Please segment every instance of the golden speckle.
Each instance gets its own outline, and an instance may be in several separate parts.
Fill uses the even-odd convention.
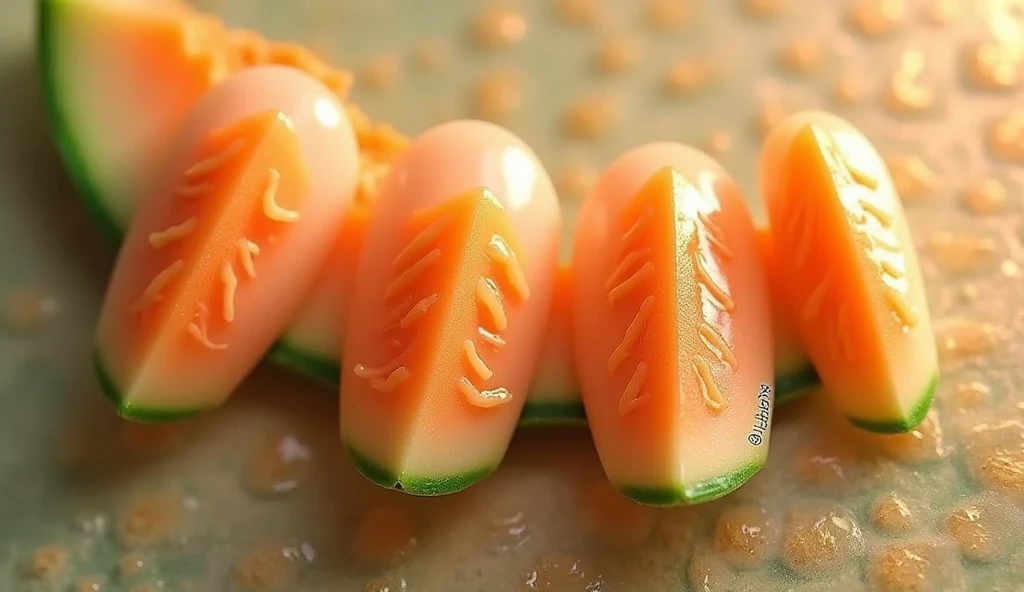
[[[996,240],[986,237],[954,234],[947,231],[939,231],[929,237],[926,244],[929,254],[936,263],[949,270],[957,272],[978,271],[985,265],[993,261],[996,250]]]
[[[352,550],[355,558],[361,563],[367,565],[382,565],[397,562],[413,549],[417,543],[415,523],[407,511],[394,507],[375,507],[366,512],[360,522],[354,537]]]
[[[935,325],[936,344],[938,349],[940,360],[944,365],[990,352],[1007,337],[1005,328],[987,323],[960,317],[946,319],[940,319]]]
[[[1024,109],[1014,109],[994,120],[989,126],[987,132],[987,143],[990,151],[998,158],[1017,164],[1024,164]]]
[[[953,508],[946,514],[943,524],[945,530],[956,542],[963,557],[970,560],[982,562],[990,562],[1000,559],[1004,554],[1007,541],[1016,521],[1009,514],[1008,508],[999,504],[998,500],[981,496],[964,502]]]
[[[1008,191],[1006,185],[998,179],[988,177],[972,183],[965,188],[961,200],[966,209],[976,215],[984,215],[996,213],[1003,209],[1008,198]]]
[[[311,450],[302,442],[293,436],[285,435],[275,435],[264,441],[246,464],[244,475],[244,483],[249,491],[259,496],[271,496],[289,493],[300,487],[309,476],[313,459]]]
[[[991,390],[987,384],[979,381],[962,382],[957,385],[952,395],[953,408],[960,413],[977,410],[985,406],[991,400]]]
[[[965,436],[967,447],[967,464],[973,478],[988,489],[1003,493],[1020,501],[1024,499],[1024,421],[1016,419],[979,424],[970,429]]]
[[[953,555],[949,547],[936,542],[926,540],[894,543],[883,547],[875,553],[871,560],[869,576],[875,589],[881,592],[938,592],[964,589],[963,572],[958,558]]]
[[[604,136],[617,121],[620,115],[618,103],[610,97],[599,95],[595,95],[577,100],[569,106],[563,121],[566,133],[576,139],[592,141],[597,140]]]
[[[1024,53],[1020,49],[992,40],[982,40],[968,45],[964,50],[963,64],[971,84],[978,89],[990,91],[1003,91],[1012,90],[1020,86],[1021,76],[1021,70],[1024,65]]]
[[[34,579],[44,581],[51,580],[63,574],[68,566],[68,553],[63,547],[56,545],[50,545],[37,548],[28,559],[26,567],[29,576]]]
[[[796,74],[808,74],[818,69],[823,62],[823,54],[820,42],[811,38],[796,38],[785,43],[780,52],[779,59],[782,66],[790,72]]]
[[[497,549],[504,551],[519,548],[531,538],[531,529],[525,519],[525,513],[520,511],[510,515],[491,520],[489,531]]]
[[[864,100],[869,93],[870,89],[870,85],[866,76],[858,73],[844,73],[837,78],[832,89],[832,99],[837,103],[841,105],[850,106],[857,104]]]
[[[933,408],[928,413],[923,421],[914,429],[907,433],[892,435],[870,435],[878,440],[888,455],[902,462],[914,464],[939,460],[947,456],[950,451],[944,442],[943,432],[937,412]]]
[[[103,577],[98,575],[90,575],[78,578],[74,585],[74,592],[103,592]]]
[[[753,568],[762,562],[769,553],[769,549],[777,535],[776,526],[764,508],[752,503],[743,503],[728,507],[721,513],[715,526],[713,538],[715,551],[723,558],[734,566],[744,568]]]
[[[847,14],[847,19],[851,27],[857,32],[865,36],[876,37],[887,35],[892,33],[905,24],[909,14],[906,0],[857,0],[852,6]]]
[[[849,563],[854,561],[863,552],[864,546],[863,534],[853,515],[847,511],[838,507],[810,507],[802,505],[797,509],[791,510],[787,516],[783,539],[783,560],[790,569],[802,575],[820,574],[840,570]]]
[[[820,440],[804,444],[793,457],[793,470],[797,478],[805,484],[820,491],[837,493],[847,492],[856,487],[861,476],[860,466],[857,457],[849,445],[833,440]]]
[[[870,513],[872,523],[883,532],[894,534],[908,531],[913,525],[913,516],[906,502],[898,495],[894,493],[887,493],[876,498],[871,504]]]
[[[171,495],[150,495],[138,499],[121,515],[118,525],[118,537],[122,545],[129,548],[141,548],[157,546],[162,543],[179,528],[182,515],[182,505],[180,499]]]
[[[765,19],[780,16],[785,10],[788,4],[787,0],[742,0],[742,8],[747,15],[752,17]]]
[[[18,290],[9,295],[4,305],[4,320],[10,326],[19,330],[28,330],[37,328],[42,325],[57,312],[57,304],[55,299],[40,288],[34,287],[26,287]]]
[[[482,10],[477,16],[474,25],[474,37],[477,44],[485,48],[493,48],[512,45],[523,40],[527,31],[527,22],[522,14],[511,6],[496,4]]]
[[[732,136],[727,130],[713,130],[706,138],[703,143],[707,153],[716,157],[722,157],[732,149],[733,142]]]
[[[237,581],[241,588],[248,592],[257,592],[274,591],[288,589],[295,579],[297,574],[297,556],[279,545],[267,545],[254,549],[243,556],[235,563],[234,570]]]
[[[563,23],[574,26],[584,28],[591,28],[598,24],[602,19],[602,12],[600,0],[557,0],[556,7],[557,14]]]
[[[888,79],[886,88],[885,101],[886,105],[891,112],[898,114],[918,113],[931,109],[935,101],[935,93],[923,80],[926,65],[924,52],[919,50],[907,50],[901,56],[897,66]]]
[[[597,66],[602,72],[608,75],[617,75],[625,73],[636,65],[642,56],[640,41],[633,37],[620,35],[611,37],[605,40],[598,49],[596,57]]]
[[[676,31],[688,24],[692,17],[692,9],[689,2],[681,0],[647,0],[644,12],[644,20],[649,29],[660,32]]]
[[[762,136],[767,135],[775,125],[785,117],[787,111],[784,105],[778,99],[772,99],[764,101],[756,112],[754,118],[754,124],[756,132]]]
[[[614,489],[605,478],[584,485],[580,492],[579,514],[580,522],[589,533],[607,545],[627,547],[641,545],[651,537],[655,524],[655,515],[652,509],[631,502]]]
[[[926,7],[925,13],[928,20],[937,25],[945,25],[951,23],[960,15],[961,9],[960,4],[962,0],[931,0]]]
[[[364,64],[361,70],[360,81],[364,82],[367,87],[373,90],[385,90],[393,88],[397,83],[399,76],[399,62],[397,57],[393,54],[381,54],[369,58]]]
[[[545,555],[540,558],[534,568],[526,574],[522,589],[539,592],[558,592],[574,590],[600,590],[604,579],[581,560],[562,554]]]
[[[500,121],[508,117],[522,106],[522,94],[521,77],[517,71],[511,70],[496,70],[486,74],[478,81],[473,90],[473,97],[474,109],[479,117],[493,121]]]
[[[429,39],[421,42],[416,48],[414,52],[414,60],[417,67],[422,70],[427,71],[435,71],[440,69],[446,65],[450,57],[450,49],[448,43],[441,39]]]
[[[122,581],[133,578],[143,573],[147,566],[146,557],[139,553],[130,553],[121,557],[118,562],[118,574]]]
[[[707,59],[701,58],[689,57],[678,60],[670,67],[665,76],[663,84],[666,93],[673,96],[686,96],[702,90],[708,86],[714,76],[715,72],[713,64]]]
[[[581,199],[589,192],[596,182],[600,171],[590,162],[577,161],[568,163],[556,174],[555,181],[559,197],[563,199]]]
[[[936,192],[940,187],[940,180],[937,173],[919,156],[911,154],[895,154],[886,157],[885,162],[891,175],[894,186],[901,199],[905,202],[914,202]]]

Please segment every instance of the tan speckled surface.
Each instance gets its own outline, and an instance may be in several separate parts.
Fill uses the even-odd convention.
[[[365,110],[412,134],[443,118],[483,112],[500,119],[532,144],[563,188],[567,211],[600,167],[634,144],[663,138],[693,143],[717,155],[753,196],[756,152],[763,128],[787,109],[830,108],[863,127],[889,161],[921,249],[944,372],[934,411],[915,433],[891,437],[855,433],[815,398],[778,412],[769,465],[745,487],[723,500],[695,508],[653,510],[631,506],[606,488],[585,431],[554,430],[520,435],[498,474],[470,491],[443,499],[416,499],[380,490],[359,478],[339,450],[332,394],[276,368],[262,368],[226,408],[192,424],[155,428],[115,421],[89,373],[89,342],[110,254],[73,194],[46,136],[31,49],[32,2],[14,0],[0,23],[0,311],[0,590],[163,591],[290,590],[363,592],[760,590],[1019,591],[1024,581],[1024,370],[1021,365],[1022,207],[1024,111],[1018,112],[1024,64],[1024,3],[1008,1],[693,0],[683,3],[616,0],[526,0],[498,5],[462,0],[426,4],[415,0],[295,0],[287,13],[272,1],[204,1],[231,22],[307,43],[363,75],[356,93]]]

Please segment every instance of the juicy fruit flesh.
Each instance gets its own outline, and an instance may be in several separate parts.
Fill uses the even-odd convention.
[[[762,466],[767,448],[767,425],[761,448],[746,443],[758,406],[762,383],[771,386],[771,352],[757,336],[768,334],[767,301],[751,223],[736,190],[721,183],[700,190],[680,170],[701,178],[696,168],[718,169],[708,157],[679,144],[653,144],[628,153],[607,170],[581,212],[574,254],[576,264],[574,334],[584,402],[591,430],[608,477],[626,494],[643,503],[664,504],[704,501],[728,493]],[[708,441],[718,442],[713,453],[706,450]],[[605,319],[598,325],[587,321],[593,318]]]
[[[937,364],[926,300],[913,246],[896,194],[876,152],[846,124],[809,117],[793,122],[789,145],[786,154],[781,177],[784,194],[774,195],[768,206],[779,242],[790,246],[792,257],[785,264],[794,280],[787,284],[788,301],[797,318],[805,343],[833,403],[851,422],[874,431],[895,432],[911,430],[925,415],[933,395]],[[792,196],[815,196],[803,201]],[[792,173],[799,166],[801,174]]]

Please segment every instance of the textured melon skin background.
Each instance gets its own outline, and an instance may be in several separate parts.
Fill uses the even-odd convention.
[[[262,368],[224,410],[192,424],[159,429],[117,423],[93,382],[88,353],[110,251],[74,195],[46,134],[32,54],[33,3],[9,2],[0,30],[0,292],[8,317],[15,295],[36,289],[56,302],[56,313],[28,329],[6,319],[0,328],[0,525],[0,589],[40,589],[26,581],[26,562],[39,547],[56,543],[68,553],[67,568],[53,576],[58,590],[98,573],[111,591],[163,581],[167,590],[236,589],[253,556],[285,558],[281,589],[362,591],[372,579],[400,589],[446,592],[538,589],[546,581],[568,582],[567,589],[673,591],[695,583],[755,590],[886,589],[878,567],[925,548],[931,560],[922,575],[939,589],[1013,590],[1024,576],[1021,546],[1022,442],[1020,285],[1021,171],[988,151],[989,125],[1019,105],[1020,91],[988,92],[965,85],[962,64],[970,45],[987,33],[982,1],[947,23],[935,22],[931,0],[908,3],[908,14],[885,35],[867,40],[848,24],[847,2],[790,1],[787,14],[768,20],[751,19],[732,1],[694,1],[694,21],[680,33],[649,34],[633,2],[606,0],[614,30],[641,36],[642,60],[621,76],[606,79],[590,63],[602,33],[562,26],[548,1],[521,0],[527,26],[525,42],[489,52],[471,51],[465,42],[471,0],[453,1],[440,8],[411,0],[296,1],[288,14],[275,1],[206,3],[234,24],[257,27],[272,36],[308,41],[339,63],[359,67],[372,56],[393,52],[404,70],[390,92],[359,88],[356,98],[370,113],[414,134],[443,116],[470,115],[470,91],[483,72],[499,67],[518,68],[522,75],[522,104],[506,123],[533,145],[554,176],[574,157],[600,166],[640,142],[669,139],[704,145],[718,131],[732,140],[722,159],[749,195],[754,197],[759,118],[777,97],[787,108],[830,108],[861,126],[901,173],[909,220],[919,241],[944,368],[934,412],[915,435],[892,437],[855,435],[812,398],[778,414],[769,463],[747,486],[723,500],[693,509],[595,511],[602,472],[584,431],[557,430],[520,436],[496,475],[462,495],[420,500],[381,491],[357,476],[340,451],[334,409],[314,384],[272,368]],[[417,542],[387,566],[361,567],[358,531],[369,510],[387,506],[407,515]],[[925,54],[924,82],[936,92],[928,112],[897,116],[885,101],[891,73],[909,49]],[[620,119],[598,143],[564,140],[561,123],[568,104],[594,92],[617,99]],[[259,470],[283,433],[310,453],[309,471],[292,470],[295,490],[270,502],[251,493],[268,490]],[[719,57],[722,74],[699,92],[675,99],[659,93],[664,72],[680,56]],[[957,509],[976,502],[986,507],[995,555],[970,546],[956,522]],[[801,76],[779,67],[778,50],[801,36],[821,41],[821,64]],[[423,37],[447,37],[453,52],[448,66],[433,74],[417,73],[408,56]],[[817,534],[808,527],[821,517],[851,528],[836,531],[843,560],[799,553]],[[736,552],[736,516],[763,515],[767,542],[751,557]],[[1009,190],[1001,210],[983,215],[967,189],[989,175]],[[157,544],[123,530],[148,507],[167,519],[167,538]],[[913,519],[906,531],[887,533],[880,512],[890,492],[904,499]],[[833,100],[835,85],[850,73],[863,75],[867,96],[849,107]],[[136,550],[147,560],[142,573],[118,575]],[[920,157],[924,170],[906,164],[909,156]]]

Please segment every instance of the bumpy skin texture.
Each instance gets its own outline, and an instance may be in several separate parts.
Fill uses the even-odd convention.
[[[625,495],[643,504],[668,505],[709,501],[736,489],[765,464],[769,440],[773,376],[769,304],[763,268],[750,215],[735,184],[712,158],[682,144],[662,143],[643,146],[620,157],[605,171],[581,208],[574,243],[573,331],[577,366],[590,428],[607,476]]]

